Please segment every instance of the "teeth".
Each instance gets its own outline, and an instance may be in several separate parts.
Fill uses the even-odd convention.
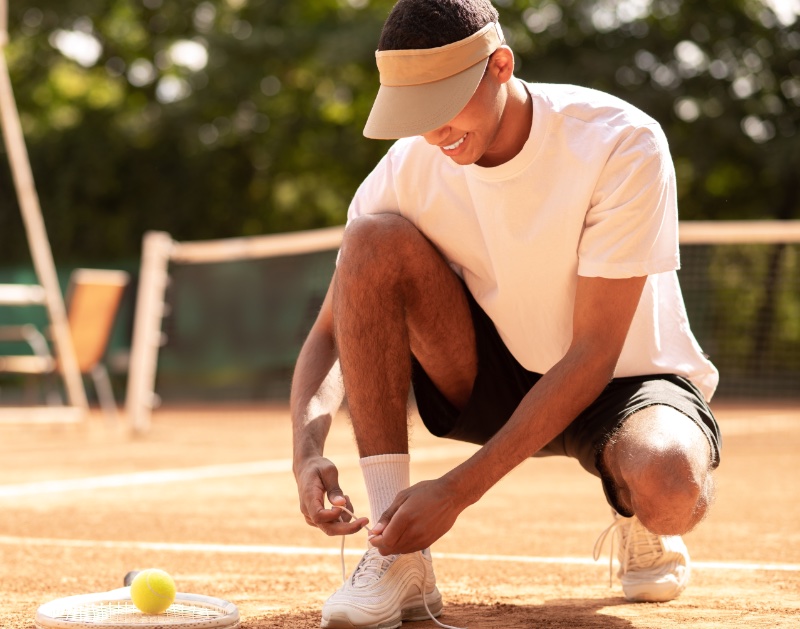
[[[459,140],[452,144],[447,146],[446,146],[441,147],[445,150],[453,150],[462,144],[466,137],[466,133],[464,136],[462,136]]]

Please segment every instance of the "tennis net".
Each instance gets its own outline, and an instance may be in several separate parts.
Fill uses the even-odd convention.
[[[679,276],[692,328],[700,344],[720,371],[720,383],[716,398],[800,398],[800,221],[686,222],[681,224],[681,249],[682,267]]]
[[[151,233],[145,239],[128,388],[128,410],[143,409],[146,416],[157,397],[170,401],[238,400],[246,402],[287,396],[294,361],[320,307],[333,271],[342,231],[339,227],[300,233],[180,244],[162,232]],[[681,224],[681,268],[679,276],[693,330],[701,346],[721,372],[717,398],[800,398],[800,221],[730,222],[685,222]]]

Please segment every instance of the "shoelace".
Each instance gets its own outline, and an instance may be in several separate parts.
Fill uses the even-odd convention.
[[[365,575],[374,576],[378,578],[383,575],[393,563],[393,559],[381,555],[377,553],[377,557],[374,556],[367,558],[366,554],[353,573],[353,580]],[[422,586],[420,590],[424,607],[430,618],[436,625],[444,629],[467,629],[444,624],[434,617],[430,610],[426,598],[425,591],[425,584],[427,581],[427,565],[424,557],[422,551],[418,551],[422,559],[423,573],[423,577]],[[340,556],[342,572],[342,579],[343,583],[347,581],[344,553],[346,536],[342,535]],[[335,505],[354,518],[356,518],[355,514],[345,507]],[[373,534],[371,528],[364,526],[368,533]],[[371,553],[368,549],[367,554]]]
[[[626,524],[625,520],[619,518],[614,520],[614,522],[602,532],[596,541],[593,550],[593,557],[594,561],[599,561],[605,541],[609,535],[617,531],[618,528]],[[615,536],[611,536],[611,546],[609,556],[609,587],[611,587],[613,583],[613,562],[614,554]],[[627,553],[624,554],[627,561]]]
[[[368,584],[381,578],[383,575],[394,562],[394,556],[383,556],[373,546],[367,552],[359,563],[352,575],[351,580],[354,585],[363,584]],[[347,576],[343,575],[343,581]]]
[[[617,517],[614,522],[601,533],[596,542],[593,551],[593,557],[595,561],[599,559],[606,539],[611,533],[619,532],[622,539],[622,554],[621,565],[623,574],[631,568],[646,568],[653,564],[662,554],[661,546],[653,541],[654,536],[641,525],[626,518]],[[612,536],[609,558],[609,586],[613,584],[613,573],[614,541],[616,536]],[[623,532],[624,525],[632,527],[626,536]],[[643,532],[637,534],[633,529],[637,526],[641,527]],[[631,561],[632,556],[636,557],[635,565]],[[647,559],[651,559],[648,563]]]

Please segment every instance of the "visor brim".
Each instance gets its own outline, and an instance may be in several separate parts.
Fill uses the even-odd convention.
[[[397,87],[381,86],[375,100],[363,132],[365,137],[373,139],[396,139],[421,135],[444,125],[457,116],[467,104],[475,92],[482,78],[489,59],[488,57],[463,71],[439,81],[418,85]]]

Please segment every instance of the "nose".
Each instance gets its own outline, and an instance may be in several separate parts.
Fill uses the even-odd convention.
[[[446,125],[423,134],[422,136],[429,144],[433,145],[437,145],[446,139],[449,133],[449,127]]]

